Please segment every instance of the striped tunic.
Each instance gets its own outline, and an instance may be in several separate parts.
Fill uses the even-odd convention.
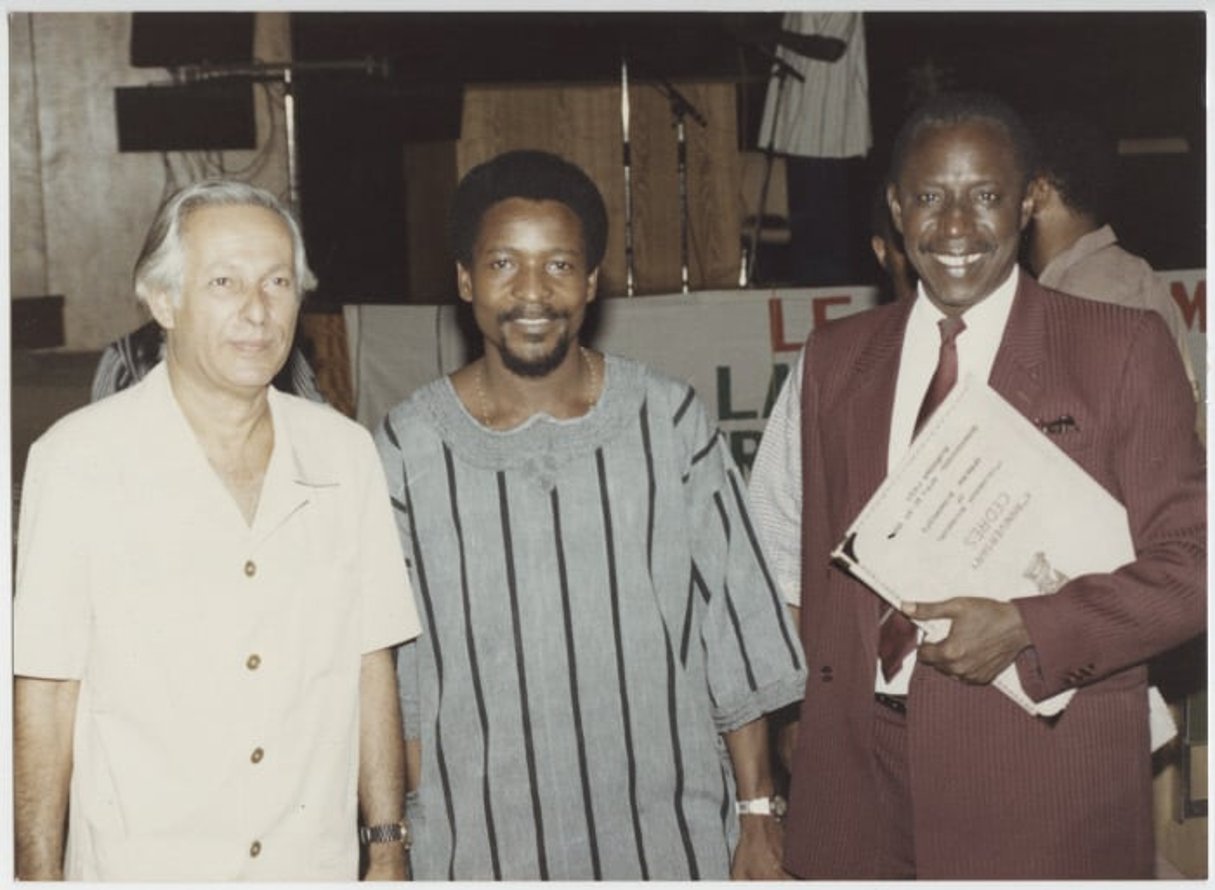
[[[431,383],[390,412],[376,434],[422,614],[423,636],[401,650],[399,669],[407,735],[422,742],[422,779],[409,801],[415,876],[424,879],[657,879],[726,878],[737,828],[729,759],[721,735],[802,696],[805,675],[801,648],[758,550],[739,472],[693,391],[627,359],[607,356],[603,396],[587,416],[562,422],[542,415],[509,432],[486,430],[463,409],[447,377]]]

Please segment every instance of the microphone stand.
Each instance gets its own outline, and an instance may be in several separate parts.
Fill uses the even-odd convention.
[[[707,126],[707,121],[688,99],[664,78],[659,77],[657,88],[667,98],[674,121],[677,139],[677,166],[680,228],[681,289],[684,294],[689,293],[688,207],[687,192],[687,154],[685,118],[689,116],[703,128]]]
[[[763,149],[764,155],[764,172],[750,242],[744,278],[742,286],[748,286],[753,282],[756,259],[758,252],[775,153],[774,146],[780,107],[788,77],[792,76],[800,82],[804,82],[804,76],[786,62],[774,54],[770,54],[774,76],[778,78],[770,129],[767,142]]]

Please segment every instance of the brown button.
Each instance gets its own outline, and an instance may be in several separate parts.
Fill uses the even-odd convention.
[[[256,654],[252,654],[247,659],[246,664],[247,670],[257,670],[261,662],[260,656]]]
[[[253,560],[247,560],[244,566],[244,572],[247,577],[252,577],[256,574],[257,568]]]
[[[259,747],[254,749],[251,755],[251,761],[255,764],[260,763],[264,756],[263,748]]]
[[[261,846],[260,841],[255,841],[250,845],[249,855],[252,857],[256,857],[260,854],[261,850]]]

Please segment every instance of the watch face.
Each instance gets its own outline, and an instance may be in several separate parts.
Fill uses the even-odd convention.
[[[773,816],[779,819],[785,816],[787,809],[787,802],[781,795],[773,795],[771,799],[771,811]]]

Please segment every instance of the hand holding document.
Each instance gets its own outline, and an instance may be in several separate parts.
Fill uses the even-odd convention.
[[[897,609],[904,602],[937,602],[961,595],[1002,600],[1053,593],[1070,579],[1084,574],[1114,571],[1135,557],[1124,507],[1045,434],[984,383],[968,377],[959,382],[923,428],[908,453],[877,490],[833,554],[833,558]],[[1048,716],[1060,713],[1075,692],[1071,689],[1041,702],[1033,702],[1022,688],[1014,665],[1007,667],[993,683],[1031,714]],[[922,622],[928,641],[940,640],[948,634],[948,621]],[[1069,417],[1054,436],[1084,435]]]

